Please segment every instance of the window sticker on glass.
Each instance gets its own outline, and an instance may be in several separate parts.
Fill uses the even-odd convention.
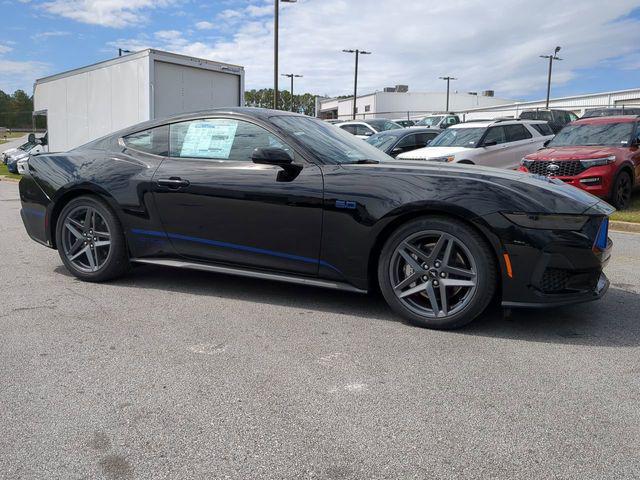
[[[231,120],[227,123],[202,121],[203,122],[192,122],[189,127],[182,144],[180,156],[184,157],[224,159],[228,159],[234,140],[237,127],[237,122]]]

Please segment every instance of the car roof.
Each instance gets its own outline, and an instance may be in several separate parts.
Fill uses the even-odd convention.
[[[638,115],[616,115],[614,116],[591,117],[579,119],[571,123],[574,124],[596,124],[619,123],[632,123],[636,121],[640,118]]]

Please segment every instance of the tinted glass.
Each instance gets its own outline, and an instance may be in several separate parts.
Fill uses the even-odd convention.
[[[364,125],[355,125],[355,133],[356,135],[365,136],[369,136],[376,132],[373,131],[373,130],[368,127]]]
[[[407,135],[398,143],[397,147],[404,148],[409,148],[418,146],[425,146],[423,142],[421,145],[419,145],[418,138],[418,137],[415,133],[411,135]]]
[[[346,125],[338,127],[341,128],[341,129],[353,135],[357,134],[356,133],[356,129],[355,125]]]
[[[254,149],[264,147],[275,147],[282,148],[292,154],[292,150],[277,137],[261,127],[248,122],[229,119],[201,119],[171,125],[170,134],[170,151],[172,157],[193,158],[251,162]]]
[[[520,119],[536,120],[553,121],[552,112],[548,111],[528,111],[526,112],[522,112],[519,117]]]
[[[487,135],[484,140],[484,144],[495,141],[497,145],[498,144],[502,144],[507,142],[505,127],[503,126],[496,127],[492,127],[488,129]]]
[[[524,140],[532,138],[532,134],[528,131],[524,125],[506,125],[504,126],[507,138],[507,142],[512,142]]]
[[[456,147],[475,148],[478,142],[487,129],[483,127],[479,127],[477,128],[451,128],[446,130],[440,134],[431,142],[430,147]]]
[[[544,136],[553,135],[553,131],[549,125],[547,124],[532,124],[531,126],[542,135]]]
[[[388,120],[367,120],[366,123],[370,125],[379,132],[385,131],[402,128],[399,124]]]
[[[311,153],[323,163],[327,164],[346,163],[355,163],[368,160],[381,161],[388,161],[390,157],[366,142],[330,125],[311,118],[281,115],[283,116],[276,116],[271,119],[274,124],[288,134],[296,139]]]
[[[169,138],[169,128],[167,125],[131,134],[123,138],[124,144],[133,149],[152,154],[162,156],[168,156]]]
[[[371,136],[365,141],[377,148],[381,150],[385,150],[395,143],[398,137],[391,133],[387,133],[383,132]]]
[[[589,124],[571,124],[564,127],[554,138],[548,146],[566,146],[570,145],[583,146],[599,146],[603,145],[612,146],[621,146],[628,145],[631,138],[634,123],[630,122],[623,123]]]

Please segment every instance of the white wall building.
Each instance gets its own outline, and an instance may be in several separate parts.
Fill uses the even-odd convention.
[[[581,117],[587,110],[594,108],[630,106],[640,107],[640,88],[623,90],[555,98],[550,99],[549,108],[556,109],[569,110]],[[537,101],[515,102],[498,106],[467,109],[459,109],[455,111],[462,114],[466,120],[481,119],[491,119],[501,117],[510,117],[517,118],[522,111],[526,110],[545,109],[546,99]]]
[[[446,105],[446,92],[420,92],[398,91],[402,89],[397,87],[392,91],[380,91],[369,94],[358,96],[356,104],[357,108],[357,118],[421,118],[430,113],[445,111]],[[454,111],[513,103],[514,100],[494,97],[492,90],[480,93],[465,93],[451,92],[449,100],[449,110]],[[317,98],[316,115],[321,118],[336,118],[346,120],[352,118],[353,102],[353,97],[344,99],[330,98]]]

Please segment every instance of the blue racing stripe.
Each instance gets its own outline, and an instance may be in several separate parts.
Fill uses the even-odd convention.
[[[213,240],[173,233],[166,233],[152,230],[132,229],[132,233],[139,235],[165,238],[193,242],[218,247],[277,257],[307,263],[317,264],[331,269],[339,273],[341,271],[327,262],[322,260],[264,249],[260,248]]]

